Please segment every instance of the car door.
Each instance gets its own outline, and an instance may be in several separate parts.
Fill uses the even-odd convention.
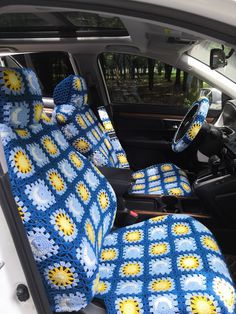
[[[99,59],[109,98],[114,126],[118,136],[128,156],[129,161],[133,169],[139,169],[155,163],[171,161],[176,163],[183,168],[189,168],[194,167],[196,163],[196,159],[192,153],[194,147],[191,147],[182,153],[176,154],[171,150],[171,142],[180,123],[193,101],[198,99],[198,97],[211,92],[211,86],[187,73],[157,60],[139,56],[117,53],[103,53]],[[221,104],[211,104],[211,109],[209,112],[208,121],[212,121],[219,113],[221,109]]]

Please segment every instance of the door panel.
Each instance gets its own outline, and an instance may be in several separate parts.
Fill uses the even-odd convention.
[[[133,169],[139,169],[160,162],[174,162],[181,167],[194,170],[197,163],[196,156],[196,146],[192,144],[191,147],[182,153],[176,154],[171,150],[171,142],[180,123],[193,102],[201,96],[201,91],[205,88],[211,88],[207,83],[188,73],[160,61],[144,57],[119,53],[103,53],[99,59],[103,73],[104,81],[109,97],[113,121],[118,136],[121,141],[128,156],[129,161]],[[211,110],[210,115],[214,116],[219,114],[220,110]]]
[[[169,116],[158,114],[136,113],[116,112],[115,116],[114,114],[116,125],[120,126],[119,127],[119,132],[120,134],[128,132],[130,136],[133,133],[134,136],[143,137],[147,137],[150,139],[165,139],[169,141],[171,140],[183,117],[177,116]]]
[[[113,115],[114,125],[118,136],[126,152],[132,168],[136,170],[161,162],[174,162],[178,164],[182,167],[186,166],[190,151],[178,154],[174,153],[171,148],[171,143],[177,128],[183,117],[178,115],[171,114],[167,115],[161,114],[159,112],[155,113],[153,105],[149,113],[148,110],[148,106],[142,105],[142,111],[139,105],[138,112],[135,111],[136,106],[132,105],[113,105]]]

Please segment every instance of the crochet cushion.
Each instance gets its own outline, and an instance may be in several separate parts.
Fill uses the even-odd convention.
[[[143,314],[153,313],[157,314],[192,313],[196,314],[219,313],[235,313],[235,292],[233,283],[219,248],[211,232],[198,221],[186,215],[171,215],[157,217],[138,224],[120,229],[106,236],[100,258],[100,278],[97,297],[103,299],[109,314],[121,314],[134,313]]]
[[[169,163],[161,163],[163,164],[158,164],[133,173],[133,177],[135,181],[132,185],[130,193],[135,194],[147,194],[164,195],[185,196],[191,196],[191,187],[185,172],[177,166],[173,164]]]
[[[201,97],[200,99],[193,103],[186,115],[186,117],[193,112],[196,107],[196,111],[194,114],[193,119],[189,126],[181,138],[177,139],[179,128],[177,131],[174,137],[172,145],[172,148],[174,152],[181,152],[191,145],[190,144],[194,141],[202,127],[206,119],[209,108],[209,102],[208,98],[204,97]],[[183,122],[181,123],[184,123],[184,119]]]
[[[13,128],[3,123],[10,111],[5,110],[4,120],[0,120],[0,134],[3,142],[13,194],[40,274],[44,283],[52,310],[58,312],[69,311],[77,311],[89,304],[94,296],[104,299],[108,313],[136,314],[161,313],[235,313],[235,290],[219,249],[211,233],[203,226],[192,218],[174,215],[159,217],[110,233],[115,218],[116,208],[115,195],[110,185],[94,165],[71,147],[57,126],[46,119],[41,123],[28,124],[25,128]],[[17,72],[26,81],[25,72],[23,68]],[[1,88],[1,96],[4,96],[5,90]],[[9,98],[9,106],[14,107]],[[30,108],[34,113],[34,105]]]
[[[102,166],[120,168],[127,168],[129,165],[126,155],[115,133],[114,129],[107,113],[104,107],[99,107],[99,112],[103,125],[100,124],[97,118],[86,102],[79,102],[79,105],[73,100],[84,96],[84,91],[74,86],[84,86],[84,79],[79,76],[71,75],[58,84],[54,91],[54,96],[55,106],[54,115],[63,133],[71,145],[90,160],[97,166]],[[187,196],[191,195],[191,188],[185,172],[173,164],[157,164],[134,173],[132,178],[135,180],[128,194],[147,194],[166,195]],[[68,104],[63,103],[65,100],[69,100]],[[74,83],[81,80],[81,83]]]

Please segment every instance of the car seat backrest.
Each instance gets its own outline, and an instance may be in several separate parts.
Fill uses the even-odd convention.
[[[40,87],[35,73],[30,70],[26,69],[22,69],[22,71],[17,71],[11,68],[5,69],[1,68],[0,75],[1,92],[0,107],[0,114],[1,122],[13,128],[22,128],[39,122],[42,113],[43,107],[42,99],[41,94]]]
[[[42,106],[41,91],[35,74],[28,69],[0,68],[0,134],[8,164],[10,180],[13,194],[21,217],[40,273],[46,289],[53,311],[74,311],[86,306],[94,296],[99,279],[98,262],[104,238],[110,231],[114,220],[116,209],[116,201],[114,192],[107,181],[94,165],[70,146],[56,124],[49,120],[41,122]]]
[[[89,107],[87,100],[87,89],[86,84],[83,78],[77,75],[71,75],[62,81],[55,87],[53,96],[56,107],[55,106],[54,114],[55,118],[69,142],[80,152],[93,162],[96,166],[103,166],[120,168],[124,168],[128,166],[128,163],[125,154],[117,153],[113,146],[113,143],[101,124],[93,112]]]

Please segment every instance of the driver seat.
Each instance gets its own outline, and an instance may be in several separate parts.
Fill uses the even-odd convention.
[[[124,151],[118,139],[112,140],[89,106],[88,101],[87,88],[85,80],[81,76],[75,75],[71,75],[62,81],[55,87],[53,97],[54,97],[55,109],[53,114],[61,128],[64,135],[72,146],[90,160],[97,166],[101,166],[119,168],[129,168],[129,164]],[[128,194],[143,194],[148,195],[153,194],[158,195],[191,196],[191,187],[189,181],[185,172],[177,166],[171,163],[160,163],[135,172],[132,175],[134,181]]]

